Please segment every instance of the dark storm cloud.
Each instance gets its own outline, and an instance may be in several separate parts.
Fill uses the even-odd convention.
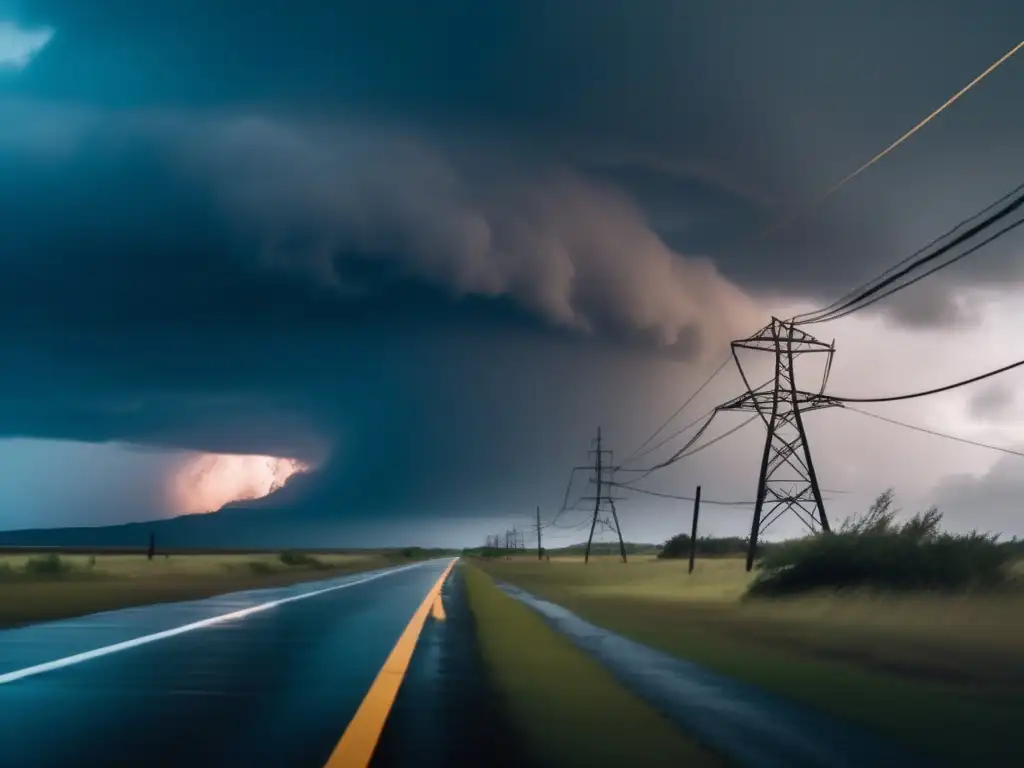
[[[0,379],[0,427],[6,433],[62,438],[127,441],[221,451],[292,455],[325,463],[322,470],[305,485],[316,493],[299,505],[320,516],[375,517],[388,511],[459,516],[494,508],[527,505],[559,494],[567,462],[583,457],[590,434],[601,420],[620,447],[639,438],[638,430],[650,428],[647,418],[632,424],[658,390],[644,381],[651,363],[605,349],[557,342],[481,322],[476,331],[458,328],[425,316],[402,327],[382,325],[351,331],[296,333],[282,339],[261,331],[196,334],[167,332],[86,334],[67,332],[61,338],[36,336],[30,348],[7,345],[9,363]]]
[[[437,2],[387,0],[378,3],[264,2],[242,16],[233,4],[100,0],[84,12],[80,2],[27,3],[25,20],[55,26],[59,37],[9,89],[24,96],[121,108],[287,106],[311,115],[333,110],[452,135],[502,137],[596,170],[610,164],[609,177],[654,203],[655,221],[679,251],[706,250],[718,257],[722,270],[747,284],[801,291],[834,290],[873,273],[933,236],[954,217],[973,210],[1014,184],[1024,110],[1017,96],[1020,67],[1013,61],[807,221],[761,247],[728,248],[829,186],[902,133],[1015,43],[1024,11],[1010,0],[986,3],[984,14],[965,0],[945,0],[920,8],[881,2],[820,3],[792,0],[767,6],[744,1],[679,3],[672,0]],[[680,226],[711,207],[731,223]],[[619,172],[622,159],[643,160],[646,179]],[[697,194],[671,188],[681,169]]]
[[[617,189],[562,166],[549,166],[533,157],[503,156],[502,146],[479,141],[470,146],[325,117],[316,121],[244,115],[231,117],[189,112],[82,115],[71,109],[66,121],[84,125],[71,161],[66,159],[68,136],[61,136],[51,152],[33,128],[53,116],[14,108],[21,129],[8,129],[36,150],[11,163],[5,193],[11,209],[27,208],[38,229],[26,228],[24,219],[9,219],[15,252],[86,250],[95,253],[133,248],[153,260],[147,238],[162,252],[180,251],[175,260],[186,264],[199,252],[204,271],[230,252],[241,254],[241,263],[303,272],[343,294],[367,290],[354,272],[423,280],[448,287],[455,295],[508,296],[523,309],[561,327],[584,331],[643,332],[657,343],[672,346],[695,333],[728,336],[733,324],[748,325],[750,302],[720,277],[709,260],[675,255],[648,226],[643,211]],[[42,235],[48,246],[38,245],[43,221],[59,215],[64,223],[58,235]],[[212,231],[221,242],[193,242],[197,228]],[[106,215],[112,218],[105,230],[95,224]],[[159,228],[174,228],[169,238],[160,237]]]
[[[751,307],[744,296],[715,272],[753,291],[825,298],[879,270],[1008,187],[1021,158],[1019,73],[1010,66],[807,221],[761,247],[728,248],[841,177],[919,119],[1013,43],[1023,13],[1016,4],[934,3],[927,14],[884,3],[681,3],[670,0],[263,2],[244,9],[223,1],[42,0],[20,4],[16,21],[56,28],[54,40],[17,76],[0,73],[0,332],[8,362],[0,372],[0,432],[285,454],[325,461],[326,470],[311,478],[318,512],[399,510],[469,514],[491,503],[528,504],[563,480],[562,470],[604,414],[615,411],[624,440],[653,392],[644,372],[666,365],[624,350],[622,341],[677,342],[679,357],[705,351],[747,324]],[[948,290],[901,305],[900,322],[952,323]],[[963,269],[956,280],[1004,279],[1013,273],[1005,258]],[[710,254],[714,263],[679,254]]]

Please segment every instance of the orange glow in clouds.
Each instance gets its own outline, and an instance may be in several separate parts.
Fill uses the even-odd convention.
[[[213,512],[232,502],[262,498],[283,487],[293,475],[311,470],[309,466],[295,459],[252,455],[200,454],[188,459],[172,476],[169,488],[173,510],[177,514],[189,514]]]

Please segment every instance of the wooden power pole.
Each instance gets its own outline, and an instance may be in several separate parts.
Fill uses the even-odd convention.
[[[698,521],[701,493],[701,486],[698,485],[696,489],[692,517],[688,574],[689,573],[693,574],[694,566],[698,526]]]
[[[540,516],[540,507],[537,506],[536,511],[537,545],[538,561],[543,560],[542,535],[542,530]]]

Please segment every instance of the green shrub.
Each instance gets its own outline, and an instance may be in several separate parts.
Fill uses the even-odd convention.
[[[864,515],[848,520],[835,532],[787,542],[766,553],[758,566],[760,573],[748,590],[751,595],[789,594],[820,589],[919,590],[939,590],[946,591],[994,587],[1006,584],[1009,579],[1009,564],[1015,556],[1013,550],[1000,543],[997,536],[977,533],[954,535],[940,530],[942,514],[934,507],[901,523],[896,522],[897,510],[893,508],[894,495],[891,489],[880,495]]]
[[[264,561],[251,561],[247,564],[252,573],[260,575],[272,574],[276,572],[275,567],[271,563]]]
[[[696,554],[701,556],[728,555],[738,555],[747,553],[748,539],[737,537],[729,537],[715,538],[698,536],[696,543]],[[668,540],[658,554],[658,559],[668,559],[689,558],[691,538],[687,533],[680,533]]]
[[[69,573],[74,570],[73,564],[63,561],[59,555],[55,553],[51,553],[43,556],[32,557],[27,560],[24,567],[25,573],[31,575],[61,575]]]
[[[280,554],[279,559],[285,565],[291,567],[298,567],[321,568],[325,567],[324,563],[316,558],[303,552],[293,551],[285,551]]]

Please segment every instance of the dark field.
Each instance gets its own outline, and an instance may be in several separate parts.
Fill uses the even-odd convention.
[[[695,573],[688,577],[685,562],[636,557],[625,565],[612,558],[597,558],[585,567],[580,558],[554,558],[546,564],[525,556],[508,560],[474,561],[488,573],[566,607],[590,621],[655,647],[883,732],[909,745],[940,751],[962,762],[1024,763],[1024,746],[1017,737],[1024,709],[1024,593],[942,595],[930,593],[886,596],[830,593],[797,597],[742,599],[750,579],[740,559],[699,559]]]

